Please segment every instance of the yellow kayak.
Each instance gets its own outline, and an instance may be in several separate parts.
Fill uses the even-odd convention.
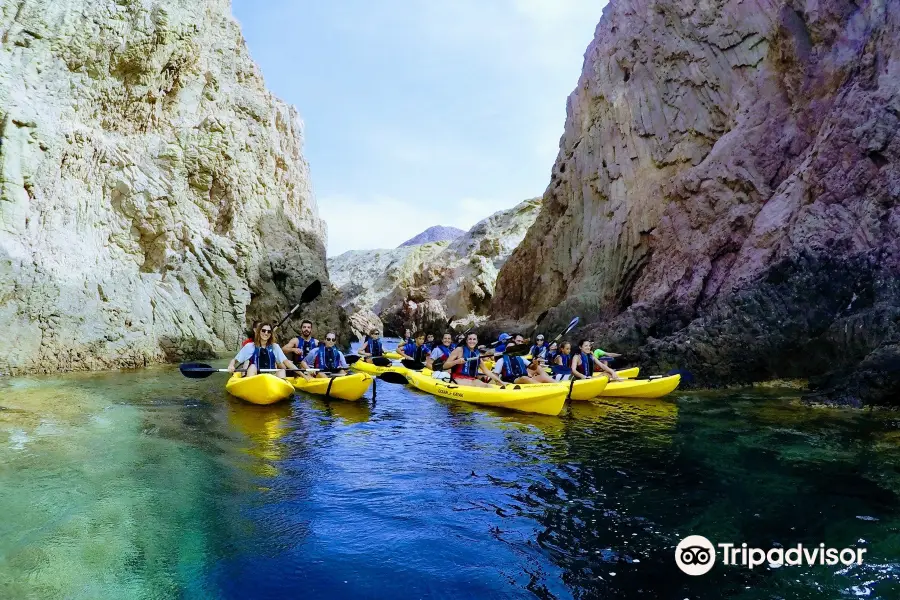
[[[608,380],[605,376],[603,377],[577,380],[572,387],[571,400],[576,400],[580,401],[593,399],[599,396],[607,386]],[[563,388],[568,396],[570,381],[554,383],[520,384],[521,389],[530,389],[538,387],[559,386]]]
[[[616,372],[619,377],[625,379],[634,379],[638,377],[640,369],[639,367],[634,367],[632,368],[617,370]],[[607,374],[601,371],[593,374],[593,377],[597,378],[600,377],[605,377]]]
[[[681,375],[674,375],[670,376],[652,379],[636,380],[629,380],[622,382],[610,382],[601,394],[604,397],[637,398],[658,398],[667,395],[676,389],[680,382]]]
[[[308,381],[300,377],[290,378],[286,381],[291,383],[296,390],[318,395],[350,401],[355,401],[360,399],[373,383],[373,378],[369,375],[362,372],[348,375],[326,378],[314,378]]]
[[[398,360],[402,359],[402,357],[399,353],[395,352],[383,352],[383,357],[393,360]]]
[[[293,395],[294,387],[287,381],[268,373],[264,373],[249,377],[245,377],[239,373],[235,373],[226,383],[226,391],[236,397],[251,403],[261,405],[269,405],[280,401]]]
[[[359,360],[350,366],[350,370],[358,372],[373,375],[378,375],[387,372],[393,372],[403,374],[407,374],[408,368],[398,365],[387,367],[381,367]]]
[[[522,412],[556,416],[562,411],[568,391],[567,387],[552,384],[531,386],[527,388],[513,390],[511,384],[506,390],[496,387],[484,388],[458,385],[444,382],[415,371],[409,371],[406,375],[409,381],[418,389],[440,397],[445,397],[470,403],[514,410]]]

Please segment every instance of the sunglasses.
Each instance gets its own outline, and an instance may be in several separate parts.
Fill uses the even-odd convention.
[[[260,332],[263,333],[271,333],[272,330],[270,329],[261,329]]]
[[[543,337],[537,337],[536,340],[539,341],[544,341],[545,338]]]
[[[326,341],[332,341],[332,342],[336,341],[336,338],[332,337],[326,337]]]

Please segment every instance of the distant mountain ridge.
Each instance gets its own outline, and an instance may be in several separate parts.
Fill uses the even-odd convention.
[[[444,241],[452,241],[464,235],[467,232],[454,227],[444,226],[433,226],[405,242],[397,247],[402,247],[415,246],[430,243]]]

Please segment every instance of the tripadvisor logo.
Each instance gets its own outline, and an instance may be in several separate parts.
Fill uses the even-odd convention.
[[[788,548],[777,547],[766,550],[759,548],[752,548],[745,544],[720,543],[716,545],[721,551],[721,561],[723,565],[731,565],[743,566],[750,569],[764,565],[774,568],[785,566],[814,565],[826,565],[833,566],[841,563],[847,566],[855,564],[860,565],[867,550],[859,548],[826,548],[824,544],[807,548],[801,544]],[[692,576],[702,575],[711,570],[717,559],[715,547],[708,539],[702,536],[692,535],[681,540],[675,550],[676,565],[685,573]]]

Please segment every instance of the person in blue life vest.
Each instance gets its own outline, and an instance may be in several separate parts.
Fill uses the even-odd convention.
[[[509,341],[512,337],[510,334],[505,333],[501,333],[498,338],[498,342],[493,351],[497,354],[503,353],[508,345]]]
[[[376,329],[372,329],[363,345],[358,349],[358,354],[363,357],[366,362],[372,362],[371,357],[383,357],[384,351],[380,337],[380,332]]]
[[[292,339],[282,349],[286,355],[292,355],[299,360],[305,360],[310,351],[319,347],[319,341],[313,337],[313,325],[311,321],[304,319],[301,323],[301,335]]]
[[[426,336],[424,332],[417,333],[414,341],[397,348],[403,359],[409,359],[424,363],[428,356],[428,350],[425,344],[425,340]]]
[[[433,350],[436,344],[434,334],[427,334],[425,341],[425,345],[429,354]]]
[[[479,339],[475,333],[469,333],[465,339],[465,344],[453,350],[444,365],[444,370],[451,370],[455,382],[462,386],[489,387],[489,384],[482,380],[483,377],[501,386],[505,386],[501,379],[485,367],[480,352],[477,347]]]
[[[497,355],[496,362],[493,371],[496,374],[505,382],[519,384],[550,383],[554,383],[554,379],[548,376],[540,367],[537,361],[532,361],[530,365],[520,356]],[[514,348],[517,344],[508,344],[507,350]],[[516,336],[516,339],[523,339],[522,336]]]
[[[448,333],[444,333],[441,340],[441,343],[435,346],[431,351],[426,360],[426,367],[431,369],[435,360],[443,361],[447,361],[450,355],[457,346],[452,342],[452,334]]]
[[[229,372],[234,372],[239,364],[248,363],[245,377],[254,376],[264,370],[278,369],[274,374],[281,379],[286,378],[286,369],[299,369],[296,365],[288,359],[277,343],[271,322],[262,322],[257,330],[253,342],[244,345],[236,356],[229,364],[228,368]],[[301,371],[293,371],[309,381],[310,377]],[[308,365],[301,361],[300,369],[309,369]]]
[[[605,372],[609,377],[609,381],[622,381],[615,371],[594,356],[591,350],[592,342],[588,340],[581,340],[579,343],[579,353],[573,355],[571,363],[571,373],[574,378],[579,379],[589,378],[593,376],[594,370],[594,366]]]
[[[328,377],[329,373],[341,375],[345,375],[346,371],[349,367],[342,352],[335,347],[337,339],[335,332],[330,332],[326,334],[324,344],[320,345],[317,349],[313,350],[310,355],[313,361],[313,367],[320,370],[316,377],[324,378]]]
[[[531,346],[529,354],[535,359],[547,360],[547,356],[548,348],[545,343],[545,336],[542,334],[538,334],[535,339],[535,344]]]
[[[567,341],[563,341],[559,346],[552,363],[552,374],[556,380],[561,380],[568,379],[571,375],[571,343]]]

